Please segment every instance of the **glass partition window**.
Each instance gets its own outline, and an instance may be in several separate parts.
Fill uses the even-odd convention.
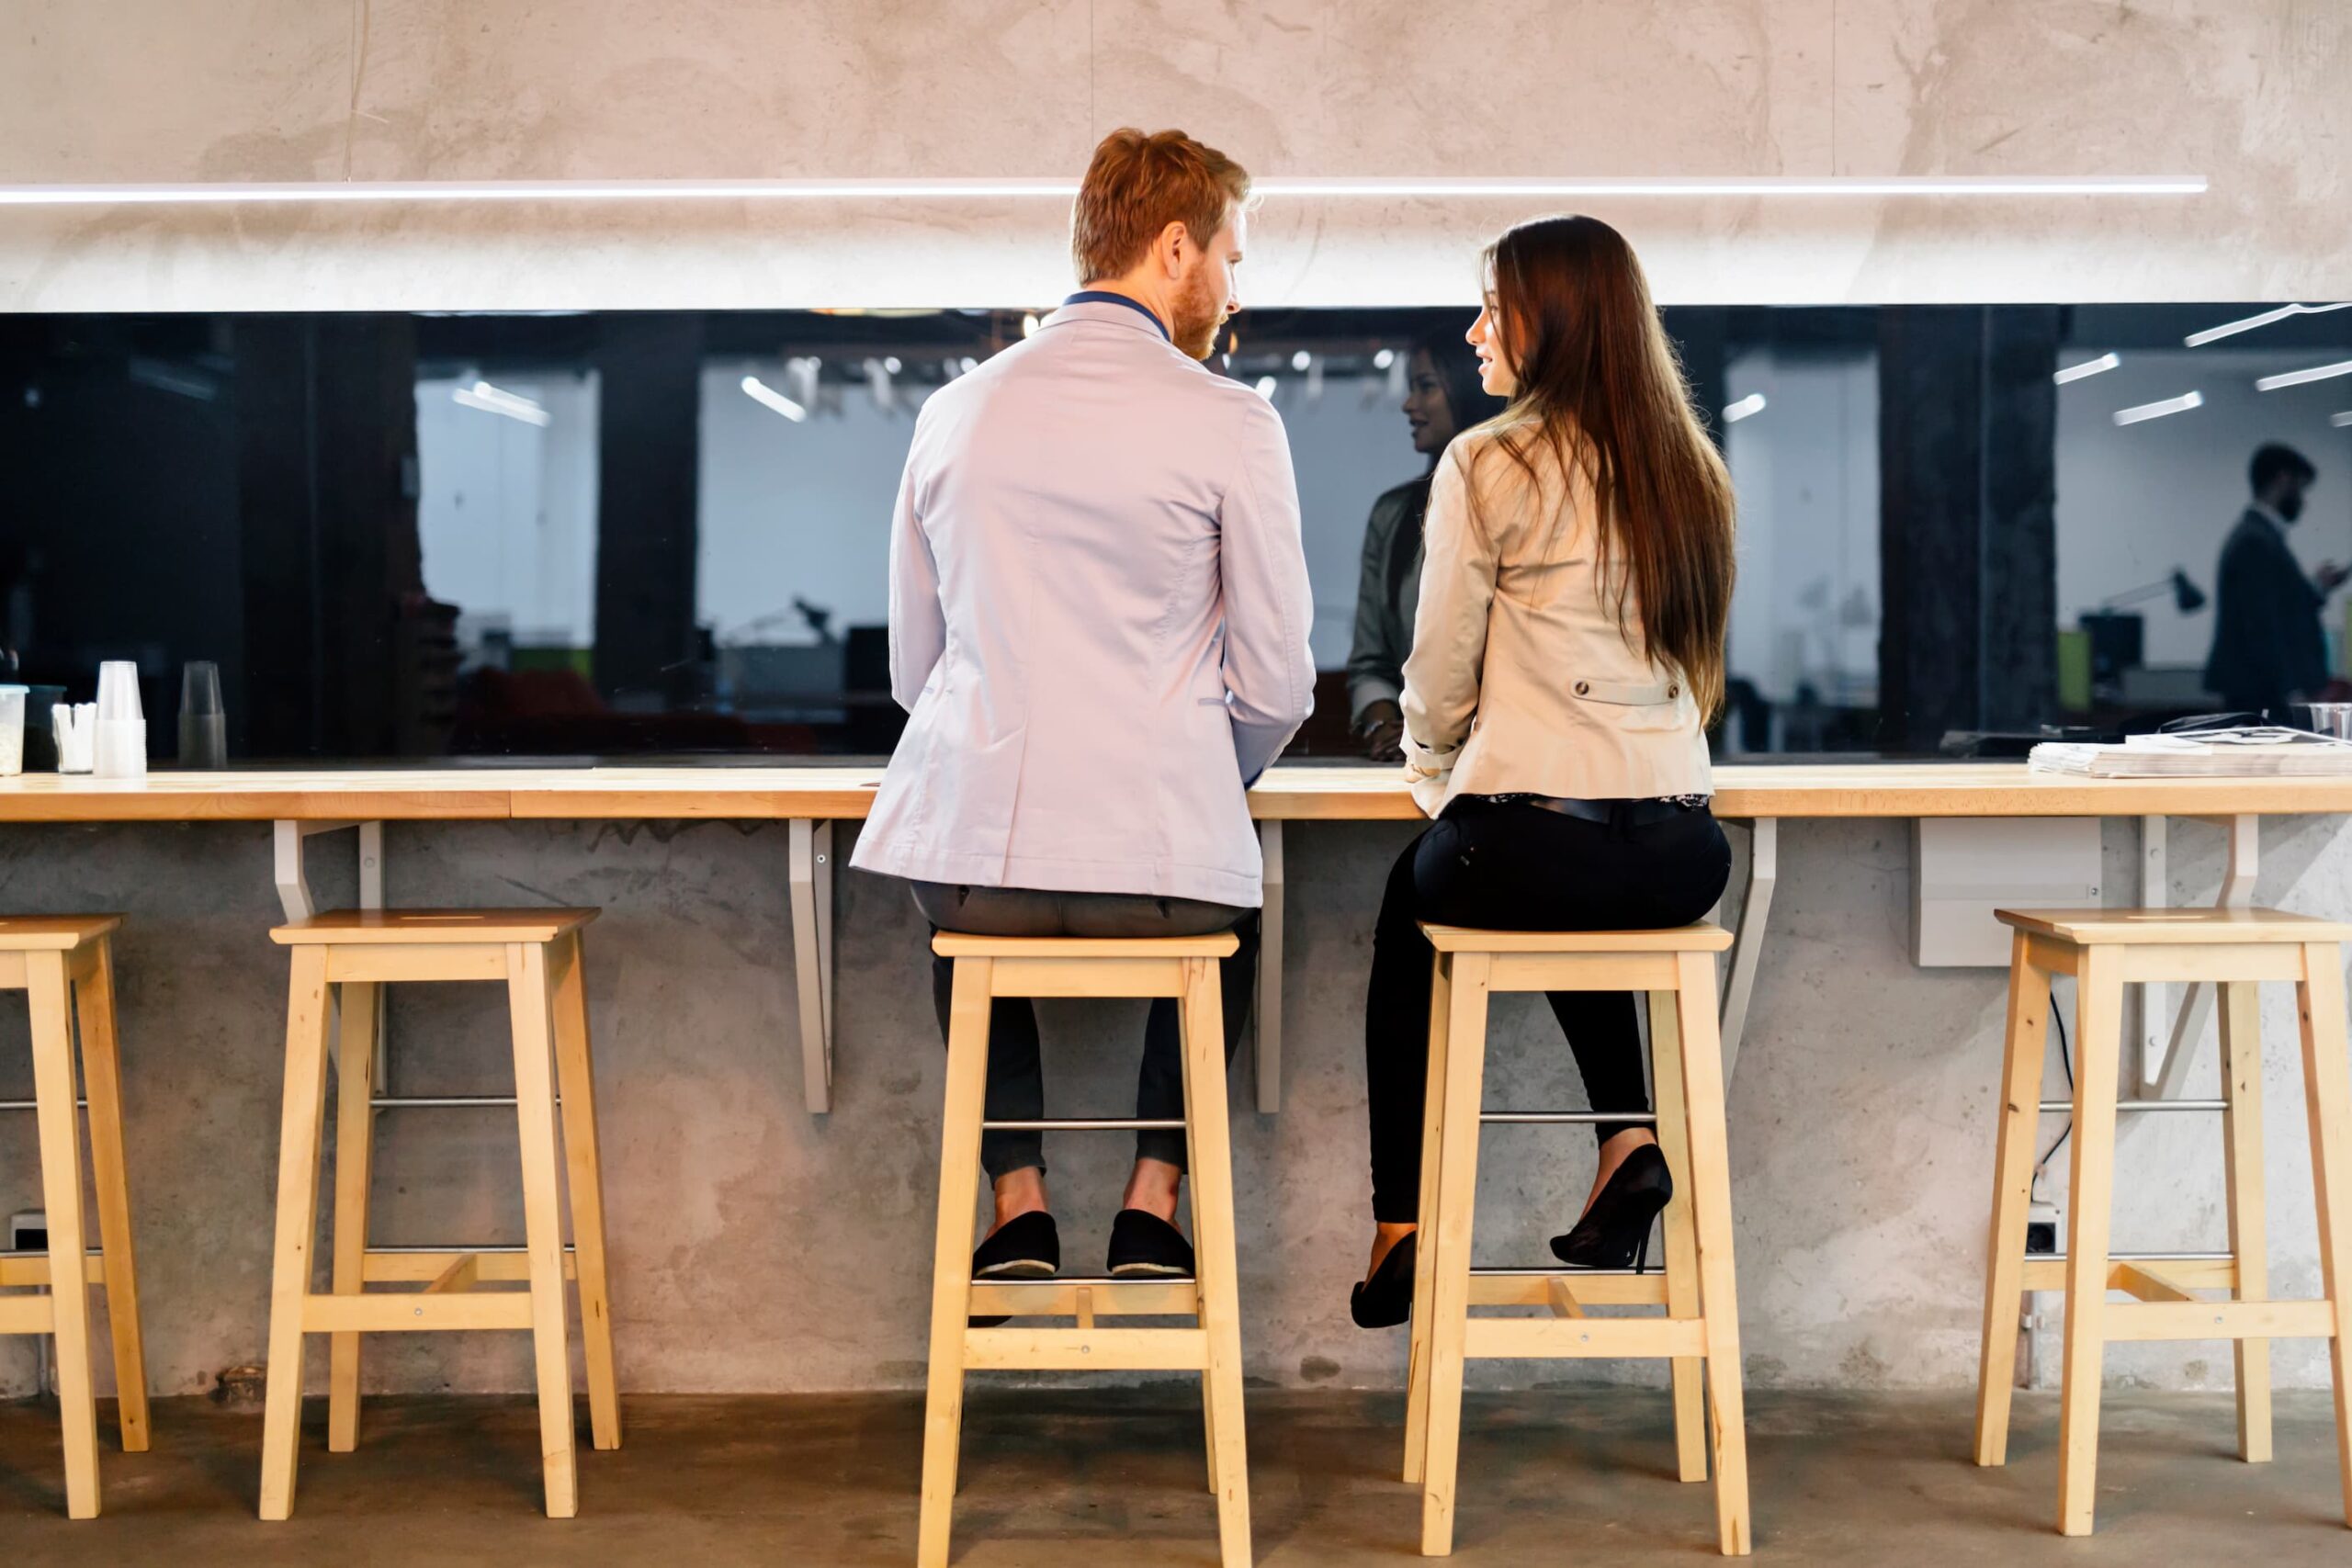
[[[138,663],[156,765],[170,765],[182,666],[219,664],[236,761],[886,755],[903,720],[887,692],[888,519],[917,415],[929,396],[1034,331],[1032,309],[994,310],[0,317],[0,677],[37,685],[33,705],[91,696],[100,660]],[[1668,308],[1692,397],[1725,454],[1741,506],[1727,705],[1713,740],[1724,757],[2011,755],[2046,733],[2118,734],[2195,712],[2351,697],[2340,563],[2352,563],[2352,310],[2226,304]],[[1289,310],[1246,312],[1209,366],[1270,398],[1289,431],[1314,600],[1317,706],[1290,759],[1361,761],[1346,687],[1370,519],[1382,497],[1428,471],[1430,401],[1452,397],[1428,346],[1458,339],[1470,310]],[[1374,563],[1374,592],[1408,596],[1412,526],[1404,557]]]

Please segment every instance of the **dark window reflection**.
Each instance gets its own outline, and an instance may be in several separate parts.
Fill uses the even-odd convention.
[[[102,659],[137,661],[157,765],[170,765],[183,665],[218,662],[234,761],[880,754],[896,739],[885,643],[887,520],[918,408],[931,390],[1023,337],[1024,310],[895,313],[691,312],[527,315],[0,316],[0,679],[33,683],[37,729],[55,692],[88,701]],[[2054,726],[2115,733],[2188,712],[2346,696],[2345,600],[2335,567],[2352,552],[2352,312],[2223,305],[1669,309],[1668,320],[1741,493],[1742,538],[1722,755],[1962,754],[2013,748]],[[1246,313],[1219,367],[1271,395],[1290,428],[1317,602],[1317,710],[1293,755],[1360,760],[1345,675],[1374,503],[1426,470],[1405,412],[1415,340],[1466,325],[1467,310],[1267,310]],[[2291,454],[2257,487],[2254,455],[2267,446]]]

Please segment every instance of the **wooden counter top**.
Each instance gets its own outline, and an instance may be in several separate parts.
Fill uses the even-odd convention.
[[[0,780],[0,822],[580,818],[863,818],[881,772],[876,765],[759,767],[672,764],[599,768],[415,769],[159,773],[137,782],[39,773]],[[1736,818],[2199,815],[2352,813],[2352,778],[2101,780],[2030,773],[2022,763],[1905,763],[1727,764],[1715,771],[1717,815]],[[1394,769],[1301,765],[1274,769],[1250,795],[1253,816],[1274,820],[1412,820],[1419,815]]]

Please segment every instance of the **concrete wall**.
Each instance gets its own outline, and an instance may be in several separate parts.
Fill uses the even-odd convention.
[[[1264,0],[1209,6],[1186,0],[799,0],[755,6],[503,0],[11,1],[0,15],[0,181],[56,183],[526,178],[1075,175],[1100,133],[1120,123],[1186,126],[1269,175],[2198,174],[2212,181],[2202,197],[1953,200],[1614,200],[1590,204],[1634,236],[1667,301],[1754,302],[2341,298],[2352,292],[2352,253],[2341,244],[2352,133],[2352,14],[2319,0]],[[1005,305],[1057,299],[1068,284],[1061,203],[942,203],[0,209],[0,310]],[[1272,203],[1261,217],[1241,287],[1258,303],[1456,303],[1470,296],[1475,246],[1527,204],[1404,199]]]
[[[588,946],[623,1381],[636,1390],[812,1390],[918,1385],[922,1364],[942,1067],[919,921],[898,884],[849,872],[840,886],[837,1111],[813,1119],[801,1104],[781,828],[633,823],[390,827],[387,892],[396,904],[567,901],[604,907]],[[1916,970],[1905,956],[1909,854],[1905,823],[1790,824],[1767,959],[1729,1100],[1744,1348],[1752,1377],[1770,1385],[1960,1385],[1972,1379],[2004,982],[1994,971]],[[156,1388],[187,1392],[264,1351],[286,958],[264,935],[275,911],[266,825],[0,829],[0,908],[130,910],[119,951],[134,1204]],[[1402,1378],[1402,1336],[1354,1330],[1344,1304],[1370,1237],[1361,1036],[1370,915],[1404,826],[1308,825],[1293,830],[1284,1111],[1257,1117],[1237,1073],[1236,1136],[1248,1371],[1272,1384],[1393,1385]],[[519,1240],[513,1123],[496,1111],[386,1111],[374,1182],[377,1239],[393,1245]],[[2143,1118],[2125,1131],[2114,1234],[2121,1248],[2215,1247],[2224,1236],[2217,1119]],[[1478,1255],[1486,1262],[1540,1262],[1589,1184],[1590,1143],[1581,1130],[1495,1129],[1482,1162]],[[487,987],[406,988],[390,1014],[395,1093],[505,1092],[512,1080],[500,998]],[[2317,1292],[2295,1028],[2284,988],[2265,1004],[2273,1280],[2280,1295]],[[1140,1005],[1064,1004],[1044,1015],[1054,1113],[1125,1109]],[[411,1336],[370,1342],[369,1382],[400,1390],[526,1387],[526,1343],[513,1336]],[[1574,1069],[1541,1002],[1515,998],[1498,1004],[1487,1103],[1514,1109],[1582,1104]],[[2352,918],[2352,844],[2319,820],[2279,820],[2268,832],[2260,901]],[[1066,1135],[1047,1150],[1069,1260],[1095,1267],[1125,1166],[1123,1139]],[[2216,1347],[2150,1345],[2110,1350],[2109,1376],[2174,1386],[2227,1386],[2229,1357]],[[30,1118],[0,1117],[0,1209],[38,1205]],[[2209,898],[2219,872],[2218,834],[2184,824],[2175,829],[2176,899]],[[29,1094],[21,1003],[0,1008],[0,1099]],[[1646,1365],[1478,1369],[1481,1379],[1651,1379]],[[345,840],[312,844],[322,900],[353,896]],[[2318,1342],[2278,1344],[2282,1385],[2325,1380]],[[0,1342],[0,1389],[24,1390],[33,1367],[28,1341]],[[2109,885],[2127,886],[2131,831],[2109,830]],[[2215,1093],[2210,1045],[2189,1092]],[[2064,1200],[2063,1152],[2049,1184]]]

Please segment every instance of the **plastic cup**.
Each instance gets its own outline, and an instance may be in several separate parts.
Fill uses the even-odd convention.
[[[227,765],[224,709],[217,664],[208,660],[189,661],[184,668],[178,726],[178,761],[183,769],[221,769]]]
[[[124,660],[109,660],[100,663],[96,717],[102,722],[127,722],[143,719],[135,662]]]

